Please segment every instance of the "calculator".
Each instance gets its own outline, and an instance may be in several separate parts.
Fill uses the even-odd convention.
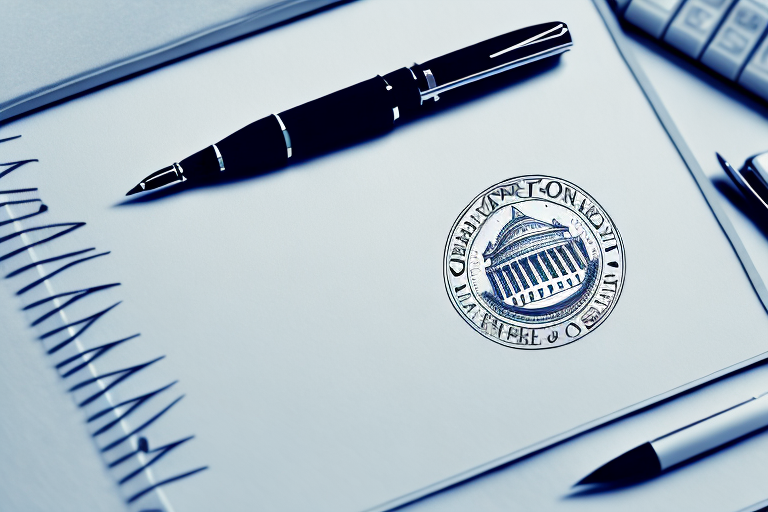
[[[612,0],[613,7],[627,23],[670,46],[737,85],[768,101],[768,39],[766,35],[768,27],[768,0]]]

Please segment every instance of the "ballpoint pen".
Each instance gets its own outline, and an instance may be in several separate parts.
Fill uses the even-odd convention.
[[[575,485],[594,484],[611,484],[625,481],[629,482],[649,479],[670,468],[718,448],[725,444],[768,426],[768,393],[764,393],[703,419],[636,447],[615,458],[594,471],[580,481]]]
[[[460,87],[524,65],[561,54],[573,45],[568,27],[562,22],[550,22],[517,30],[459,50],[426,62],[402,68],[382,76],[378,76],[283,112],[273,114],[256,121],[191,156],[151,174],[127,193],[129,195],[188,180],[192,184],[257,175],[286,166],[289,162],[314,156],[388,132],[401,121],[418,116],[426,104],[437,102],[440,96]]]
[[[763,153],[749,158],[741,168],[737,170],[718,153],[715,153],[721,166],[726,173],[736,185],[739,190],[750,203],[758,207],[759,214],[764,216],[768,211],[768,153]]]

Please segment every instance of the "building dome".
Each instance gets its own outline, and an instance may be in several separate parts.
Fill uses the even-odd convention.
[[[493,243],[489,242],[483,253],[484,260],[488,262],[485,272],[493,291],[493,299],[515,308],[529,309],[546,308],[569,299],[580,290],[591,261],[585,244],[581,237],[572,237],[568,228],[553,220],[549,223],[527,216],[512,206],[512,218],[501,230]]]

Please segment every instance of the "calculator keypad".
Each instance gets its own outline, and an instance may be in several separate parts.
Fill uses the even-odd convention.
[[[726,19],[705,51],[701,58],[702,63],[730,79],[735,80],[750,54],[768,25],[768,8],[759,5],[753,0],[739,0]]]
[[[741,74],[738,82],[746,88],[766,98],[766,91],[768,91],[768,38],[765,38],[756,51]]]
[[[656,38],[660,39],[709,68],[764,98],[768,99],[768,21],[768,0],[627,0],[617,3],[618,8],[625,7],[623,11],[625,20]]]
[[[703,51],[706,44],[711,38],[727,10],[734,0],[688,0],[679,11],[667,30],[664,40],[692,58],[699,58]]]
[[[647,32],[651,35],[657,38],[661,37],[664,30],[676,12],[683,0],[633,0],[626,9],[625,14],[626,20]]]

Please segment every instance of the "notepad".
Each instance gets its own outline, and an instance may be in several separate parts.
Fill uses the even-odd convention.
[[[4,303],[33,327],[14,330],[13,339],[39,343],[39,372],[56,372],[96,448],[82,457],[101,458],[120,498],[133,510],[383,510],[546,446],[765,356],[768,318],[720,223],[619,53],[593,3],[563,2],[460,5],[441,12],[416,3],[373,1],[354,3],[198,56],[17,121],[0,129],[0,148],[0,162],[27,162],[0,167],[2,215],[0,254],[1,283]],[[524,174],[554,175],[579,185],[604,207],[621,233],[626,251],[626,282],[612,314],[598,329],[574,343],[550,350],[515,350],[489,341],[461,320],[446,294],[442,271],[443,249],[454,221],[473,197],[496,182]],[[141,177],[256,119],[356,82],[554,16],[567,22],[575,45],[553,70],[402,127],[383,137],[258,178],[172,195],[162,200],[121,206],[122,195]],[[398,26],[398,39],[371,27]]]

